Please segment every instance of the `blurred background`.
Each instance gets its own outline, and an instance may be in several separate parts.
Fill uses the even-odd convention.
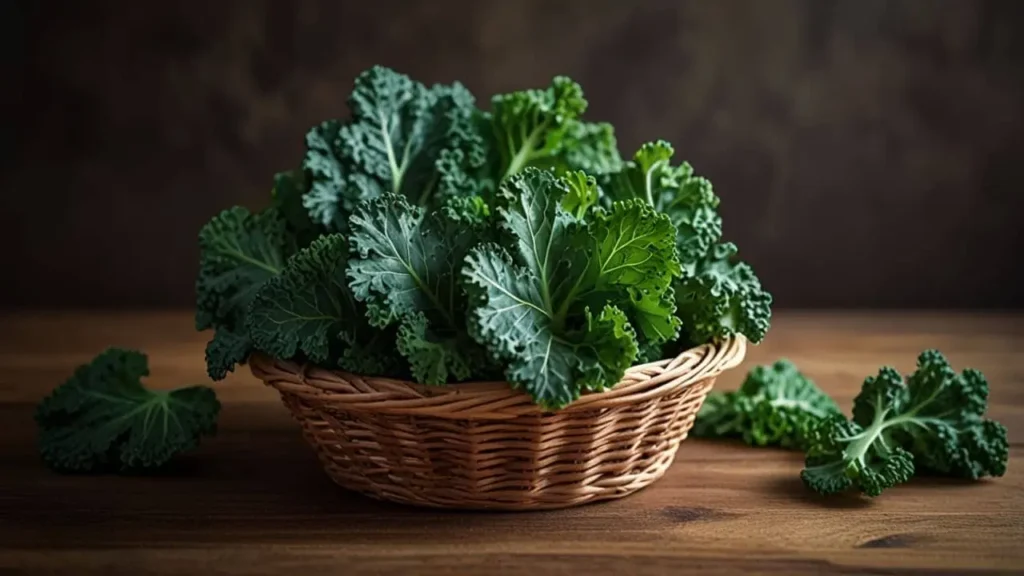
[[[296,1],[280,0],[8,1],[0,3],[4,60],[1,240],[7,250],[0,307],[190,307],[197,259],[196,233],[209,216],[236,203],[256,208],[266,204],[274,172],[299,164],[306,130],[323,119],[345,115],[344,102],[356,74],[374,64],[388,65],[427,83],[462,81],[485,106],[491,93],[544,86],[558,73],[580,81],[591,104],[586,118],[613,122],[624,156],[644,141],[663,138],[716,185],[727,238],[736,242],[781,307],[1010,308],[1024,305],[1021,272],[1024,262],[1024,0],[572,0]]]

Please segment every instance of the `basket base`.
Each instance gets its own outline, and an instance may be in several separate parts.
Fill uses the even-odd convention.
[[[715,379],[710,377],[665,396],[640,401],[627,409],[609,408],[590,413],[530,415],[504,421],[471,421],[424,417],[387,415],[354,411],[314,409],[302,396],[281,391],[282,400],[301,426],[306,440],[313,446],[326,473],[338,486],[374,499],[420,507],[471,510],[512,511],[560,509],[627,497],[658,481],[673,464],[677,451]]]

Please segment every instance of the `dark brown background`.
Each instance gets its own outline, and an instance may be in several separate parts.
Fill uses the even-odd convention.
[[[665,138],[717,185],[728,238],[737,241],[781,306],[1020,307],[1024,200],[1024,1],[742,0],[307,1],[162,1],[2,2],[5,71],[4,138],[0,231],[6,249],[3,306],[67,306],[191,305],[197,230],[212,213],[236,203],[257,207],[265,203],[273,172],[297,164],[306,128],[327,117],[340,115],[355,73],[375,63],[396,67],[425,82],[461,80],[482,98],[496,91],[542,86],[555,74],[568,74],[582,83],[591,103],[589,118],[613,121],[625,153],[646,139]]]

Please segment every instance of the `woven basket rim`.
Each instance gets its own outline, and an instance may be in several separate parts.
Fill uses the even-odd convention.
[[[339,369],[329,369],[311,364],[277,359],[261,353],[254,353],[249,360],[249,367],[254,376],[282,392],[301,393],[306,396],[329,396],[333,406],[355,411],[397,414],[410,414],[458,419],[502,420],[529,415],[566,413],[631,405],[716,376],[740,364],[745,357],[746,339],[741,335],[724,338],[721,342],[704,344],[683,351],[675,357],[630,367],[618,384],[605,391],[584,393],[576,401],[556,411],[547,411],[535,404],[525,392],[513,388],[505,381],[453,383],[441,386],[431,386],[400,379],[355,374]]]

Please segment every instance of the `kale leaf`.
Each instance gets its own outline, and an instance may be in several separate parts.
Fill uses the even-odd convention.
[[[750,266],[736,258],[737,248],[734,243],[727,242],[714,245],[703,259],[684,263],[684,273],[674,287],[678,310],[688,337],[687,346],[715,340],[742,333],[752,343],[761,343],[770,327],[772,299],[771,294],[763,289],[758,277]]]
[[[595,210],[589,223],[577,219],[562,206],[571,185],[551,172],[529,167],[506,181],[499,194],[498,218],[504,234],[503,242],[477,246],[471,251],[464,272],[466,288],[471,294],[470,332],[496,358],[507,364],[506,376],[512,385],[525,389],[539,405],[554,409],[574,401],[583,390],[601,390],[615,385],[637,355],[636,334],[626,315],[644,292],[663,292],[679,269],[673,246],[674,231],[668,219],[641,202],[618,203],[609,211]],[[653,318],[672,316],[671,302],[664,301],[664,309],[645,311]]]
[[[763,287],[750,265],[736,260],[737,246],[730,242],[721,242],[722,232],[721,218],[716,211],[720,201],[708,180],[694,175],[693,167],[686,163],[676,166],[670,164],[675,150],[668,142],[661,140],[643,144],[631,160],[623,163],[619,171],[601,174],[600,185],[606,203],[640,198],[670,218],[676,230],[676,248],[683,272],[671,286],[686,337],[680,344],[684,348],[742,333],[752,343],[762,342],[770,325],[772,297]]]
[[[499,186],[507,179],[528,167],[553,170],[559,175],[580,170],[592,176],[617,170],[621,163],[613,126],[605,122],[588,122],[581,119],[588,106],[581,87],[567,76],[555,76],[547,88],[521,90],[492,96],[490,112],[475,111],[468,122],[460,123],[450,134],[451,145],[443,152],[439,167],[442,188],[447,196],[477,195],[492,200]]]
[[[47,466],[58,472],[135,472],[159,468],[167,463],[177,454],[197,447],[202,437],[215,435],[220,403],[211,387],[194,386],[169,390],[148,390],[140,380],[150,374],[146,354],[133,350],[110,348],[98,355],[88,364],[79,366],[71,377],[40,402],[35,413],[35,420],[38,426],[41,456]]]
[[[938,350],[926,350],[918,356],[917,369],[906,379],[892,367],[882,367],[876,376],[867,378],[854,402],[852,422],[840,416],[829,418],[814,429],[806,457],[806,466],[800,477],[810,489],[823,494],[830,494],[856,488],[870,496],[878,496],[886,489],[907,481],[918,471],[974,479],[1005,474],[1009,450],[1005,426],[983,417],[987,405],[988,383],[979,371],[970,368],[958,375]]]
[[[423,208],[411,205],[403,196],[387,194],[361,205],[350,221],[353,254],[348,266],[348,280],[355,298],[367,304],[371,324],[379,328],[399,324],[398,349],[409,362],[413,374],[419,381],[431,384],[443,384],[451,380],[463,380],[486,368],[487,358],[482,349],[467,335],[465,313],[467,302],[459,282],[459,272],[463,260],[480,236],[481,220],[466,212],[465,205],[453,205],[428,215]]]
[[[347,101],[352,117],[348,121],[328,120],[307,132],[304,168],[312,180],[303,200],[313,219],[332,230],[344,231],[349,217],[361,201],[376,198],[386,193],[403,195],[416,205],[434,207],[444,200],[438,185],[456,149],[457,137],[469,131],[477,113],[472,95],[459,83],[428,87],[396,71],[380,66],[374,66],[360,74]]]
[[[252,349],[251,342],[246,326],[246,316],[253,298],[263,284],[280,273],[287,259],[295,251],[295,239],[287,230],[286,222],[279,211],[273,208],[254,214],[242,207],[234,207],[220,213],[205,225],[199,233],[200,255],[199,273],[196,283],[196,329],[200,331],[214,329],[214,336],[207,346],[206,359],[209,376],[215,380],[223,379],[237,365],[245,362]]]
[[[346,279],[348,244],[341,234],[328,234],[319,238],[289,259],[281,273],[264,284],[257,293],[248,313],[248,328],[255,348],[275,357],[285,359],[302,358],[319,364],[375,373],[392,371],[399,364],[392,351],[395,338],[393,331],[375,330],[367,323],[366,310],[353,296]]]
[[[699,412],[692,429],[694,437],[717,438],[737,438],[752,446],[777,446],[788,449],[806,449],[811,432],[820,422],[834,415],[842,413],[837,404],[788,359],[780,359],[769,365],[759,365],[750,370],[739,388],[733,391],[709,393]]]

